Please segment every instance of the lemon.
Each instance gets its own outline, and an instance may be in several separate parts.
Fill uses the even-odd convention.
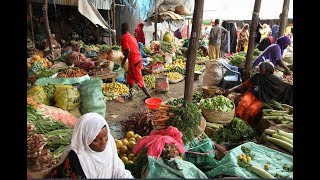
[[[123,144],[124,143],[120,140],[116,139],[115,141],[117,149],[118,148],[119,149]]]
[[[129,143],[130,142],[126,139],[122,139],[122,141],[123,145],[127,146]]]
[[[126,137],[130,138],[133,137],[134,137],[134,132],[133,131],[129,131],[126,133]]]
[[[129,162],[128,161],[128,158],[126,157],[122,157],[121,160],[125,163]]]
[[[122,153],[126,153],[128,150],[127,146],[123,145],[120,149],[121,154]]]
[[[135,157],[136,156],[132,153],[131,153],[127,156],[129,160],[133,160]]]

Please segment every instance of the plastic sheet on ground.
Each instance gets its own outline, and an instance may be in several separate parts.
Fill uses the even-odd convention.
[[[206,172],[207,177],[215,177],[219,175],[235,176],[243,178],[256,179],[261,178],[252,172],[238,166],[237,162],[238,160],[238,155],[242,154],[241,146],[244,146],[251,149],[251,153],[255,155],[254,159],[251,162],[251,164],[257,166],[263,170],[265,164],[270,164],[269,173],[275,176],[276,172],[277,173],[283,176],[287,176],[287,178],[293,178],[293,172],[287,172],[283,170],[283,166],[286,164],[290,166],[293,165],[293,156],[286,154],[264,146],[252,142],[248,142],[239,146],[229,151],[229,152],[219,163],[217,167],[210,171]]]

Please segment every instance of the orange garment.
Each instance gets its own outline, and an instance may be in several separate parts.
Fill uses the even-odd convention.
[[[244,94],[241,99],[236,109],[236,115],[251,125],[253,124],[255,116],[262,110],[262,102],[257,98],[255,96],[251,91],[251,84],[248,79],[247,81],[244,82],[248,89]]]

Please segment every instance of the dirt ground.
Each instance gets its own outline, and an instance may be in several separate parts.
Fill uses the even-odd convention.
[[[107,110],[107,114],[106,119],[109,125],[111,133],[115,138],[121,137],[124,135],[123,132],[122,127],[119,122],[126,120],[128,116],[136,112],[139,112],[147,109],[147,108],[143,100],[145,96],[141,89],[134,91],[134,99],[130,101],[131,100],[126,100],[123,102],[118,102],[114,100],[112,101],[107,101],[106,106]],[[150,93],[152,97],[157,97],[161,98],[164,102],[171,98],[176,98],[183,97],[184,95],[184,90],[185,82],[184,80],[175,84],[170,84],[169,87],[169,92],[163,93],[158,93],[153,90],[149,90]],[[194,91],[201,89],[202,81],[203,74],[199,76],[199,80],[194,81]]]

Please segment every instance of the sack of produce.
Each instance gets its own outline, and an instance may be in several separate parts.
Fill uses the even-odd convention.
[[[204,172],[208,171],[216,167],[219,161],[215,159],[214,146],[210,138],[208,137],[202,137],[200,140],[196,139],[196,138],[188,144],[188,149],[185,153],[185,160],[192,163],[198,167],[198,168]]]
[[[168,76],[163,76],[161,75],[156,77],[156,81],[155,90],[158,92],[168,92],[169,90],[169,83]]]
[[[103,84],[102,80],[99,78],[93,78],[80,84],[80,88],[79,90],[81,94],[80,99],[81,99],[80,112],[83,114],[91,112],[95,112],[103,116],[104,118],[106,115],[106,104],[102,90]]]
[[[49,105],[49,100],[42,86],[36,86],[32,88],[27,92],[27,96],[30,97],[38,103]]]
[[[207,61],[205,65],[205,71],[203,77],[203,86],[217,86],[220,82],[222,79],[224,74],[223,69],[223,67],[220,62],[215,60],[210,60],[212,61]]]
[[[123,51],[117,50],[113,50],[111,49],[108,55],[107,59],[119,64],[121,64],[124,57],[123,53],[121,52]]]
[[[56,103],[55,106],[68,111],[80,106],[80,94],[77,88],[73,86],[69,85],[60,85],[62,86],[58,86],[54,95],[54,99]]]
[[[175,7],[175,13],[179,14],[180,15],[184,15],[188,16],[192,14],[191,13],[184,5],[179,5]]]

